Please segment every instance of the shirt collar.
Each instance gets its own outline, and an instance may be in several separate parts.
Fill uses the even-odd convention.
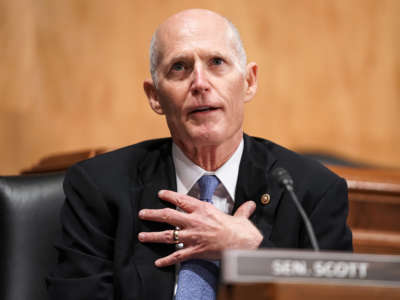
[[[172,152],[173,160],[176,172],[177,186],[177,192],[180,193],[187,194],[200,177],[206,174],[216,175],[227,191],[232,199],[234,200],[240,162],[243,152],[243,138],[239,145],[231,157],[220,168],[213,172],[209,172],[195,164],[189,159],[186,156],[174,142],[172,148]]]

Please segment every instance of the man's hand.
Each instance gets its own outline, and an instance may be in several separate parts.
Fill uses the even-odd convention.
[[[179,235],[179,242],[184,243],[184,248],[176,251],[170,255],[159,259],[155,261],[156,266],[161,267],[172,265],[178,262],[194,258],[211,259],[220,259],[222,250],[227,249],[256,249],[264,238],[258,230],[248,219],[257,207],[253,201],[247,201],[241,205],[233,216],[223,213],[211,204],[186,195],[181,194],[171,191],[164,190],[159,192],[159,196],[161,199],[169,202],[183,210],[183,212],[168,208],[162,209],[144,209],[139,212],[139,218],[144,220],[167,223],[180,228]],[[160,232],[143,232],[139,233],[138,237],[141,242],[174,244],[173,229]]]

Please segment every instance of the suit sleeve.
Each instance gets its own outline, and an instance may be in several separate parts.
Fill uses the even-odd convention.
[[[55,269],[47,278],[48,293],[51,299],[64,300],[75,299],[73,300],[87,299],[98,300],[113,299],[113,255],[115,226],[110,207],[93,181],[80,165],[74,165],[67,173],[64,183],[64,189],[66,200],[61,212],[61,219],[62,231],[61,236],[55,245],[58,252],[58,263]]]
[[[309,216],[310,220],[313,225],[317,240],[321,249],[332,250],[353,251],[352,240],[352,234],[347,224],[348,208],[348,198],[347,185],[344,179],[338,178],[333,184],[329,186],[325,193],[319,198]],[[311,243],[304,229],[303,247],[311,248]]]

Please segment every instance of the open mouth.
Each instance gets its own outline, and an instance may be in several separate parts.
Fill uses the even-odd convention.
[[[205,106],[206,107],[201,107],[197,108],[190,112],[192,113],[196,113],[207,112],[216,110],[219,109],[215,107]]]

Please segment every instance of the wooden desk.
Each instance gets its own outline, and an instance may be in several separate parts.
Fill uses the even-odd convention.
[[[20,174],[26,174],[41,173],[61,171],[65,170],[74,164],[80,161],[91,158],[108,151],[104,148],[99,148],[97,149],[90,149],[71,152],[62,153],[50,155],[43,158],[36,164],[28,168],[21,170]]]
[[[355,252],[362,253],[391,254],[400,254],[400,170],[375,169],[371,168],[356,168],[348,167],[328,166],[329,168],[342,177],[346,179],[349,191],[349,216],[348,221],[353,233],[353,243]]]
[[[356,300],[360,299],[365,300],[396,300],[400,299],[400,288],[376,286],[352,286],[329,284],[322,285],[318,284],[290,283],[243,283],[233,285],[221,286],[219,290],[218,300],[306,300]]]
[[[325,300],[330,299],[351,300],[360,299],[367,300],[400,299],[400,256],[394,255],[358,254],[345,252],[311,251],[282,249],[258,250],[228,250],[223,253],[221,264],[221,284],[218,291],[219,300],[304,300]]]

